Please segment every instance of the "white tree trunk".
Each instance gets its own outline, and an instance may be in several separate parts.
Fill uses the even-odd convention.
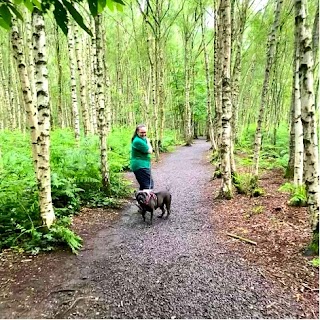
[[[311,33],[306,20],[306,11],[307,2],[304,0],[295,0],[296,15],[295,19],[298,37],[300,57],[299,76],[301,95],[301,104],[303,131],[304,149],[304,178],[306,186],[307,194],[308,209],[312,226],[314,229],[318,223],[319,217],[320,189],[319,180],[319,154],[316,123],[314,91],[313,66],[313,57],[311,41]]]
[[[68,25],[68,40],[69,62],[70,72],[71,80],[70,78],[71,84],[71,95],[73,115],[74,129],[74,133],[76,142],[79,147],[80,141],[80,124],[79,113],[77,93],[76,70],[76,63],[74,43],[73,25],[73,21],[70,21]]]
[[[294,184],[297,186],[301,186],[303,183],[303,158],[304,154],[303,137],[303,130],[301,118],[301,98],[300,94],[299,73],[299,64],[300,66],[299,57],[298,42],[296,41],[295,49],[296,53],[294,64],[295,64],[294,83],[294,139],[295,137],[294,144]]]
[[[12,46],[14,55],[18,69],[19,77],[23,94],[26,110],[28,122],[30,129],[31,137],[32,153],[34,164],[34,168],[35,174],[38,181],[38,153],[39,153],[37,140],[38,136],[38,113],[33,96],[29,79],[28,71],[25,60],[25,56],[23,50],[23,42],[20,35],[18,27],[15,20],[13,20],[12,30],[11,36]]]
[[[100,142],[100,154],[101,164],[102,184],[105,190],[109,192],[110,185],[108,164],[107,151],[107,130],[106,126],[105,103],[105,88],[104,83],[105,79],[104,60],[104,55],[102,35],[103,35],[101,21],[102,19],[100,14],[95,17],[95,27],[97,59],[96,72],[97,85],[98,115],[98,123]]]
[[[262,132],[261,134],[264,111],[266,110],[268,93],[269,91],[269,87],[270,73],[274,58],[276,47],[276,41],[277,31],[279,27],[280,16],[283,0],[277,0],[277,6],[275,14],[275,18],[269,38],[267,53],[267,58],[264,79],[261,96],[260,107],[255,135],[254,149],[253,170],[254,177],[258,177],[259,167],[260,154],[262,139]]]
[[[92,121],[93,133],[96,134],[98,130],[97,117],[97,91],[96,93],[97,81],[96,77],[97,69],[97,60],[96,39],[96,34],[94,31],[94,35],[91,39],[91,47],[90,45],[91,51],[91,59],[90,63],[91,69],[91,78],[90,85],[91,83],[90,101],[91,111]],[[94,20],[92,24],[92,29],[95,30],[95,25]]]
[[[39,147],[38,162],[38,178],[40,210],[41,216],[46,225],[50,228],[55,218],[52,202],[51,193],[50,158],[50,114],[49,99],[48,78],[47,61],[45,27],[43,17],[39,9],[34,9],[32,14],[34,31],[33,34],[33,42],[35,65],[35,71],[38,117],[38,137],[37,139]]]
[[[223,48],[223,58],[224,56],[222,72],[222,126],[221,149],[221,162],[222,184],[220,192],[220,195],[227,198],[231,198],[232,196],[231,162],[231,140],[232,136],[231,129],[232,107],[231,96],[230,72],[231,66],[231,11],[230,0],[221,0],[221,23],[223,30],[224,37]]]
[[[87,81],[86,76],[84,70],[83,61],[81,55],[81,45],[79,37],[80,39],[80,34],[79,30],[77,26],[74,27],[74,28],[75,50],[79,76],[80,92],[80,100],[83,119],[84,133],[87,136],[90,132],[90,126],[88,105],[87,94]]]
[[[215,141],[213,125],[211,101],[211,96],[210,79],[209,66],[209,62],[207,50],[207,46],[205,36],[204,15],[204,8],[202,3],[200,0],[201,10],[202,10],[201,19],[202,39],[203,45],[204,61],[204,65],[206,78],[207,100],[207,123],[209,136],[212,150],[215,151],[217,150],[217,146]]]

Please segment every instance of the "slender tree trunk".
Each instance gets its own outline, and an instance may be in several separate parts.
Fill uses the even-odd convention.
[[[303,130],[304,152],[304,177],[306,186],[308,209],[313,230],[319,225],[319,210],[320,196],[319,173],[319,153],[316,125],[316,120],[314,99],[313,76],[313,58],[310,27],[309,29],[306,19],[306,11],[307,2],[304,0],[295,0],[295,8],[296,12],[295,21],[298,36],[300,57],[299,76],[301,95],[301,105]]]
[[[294,183],[297,187],[303,184],[303,158],[304,154],[303,137],[303,128],[301,118],[301,100],[299,78],[299,70],[300,62],[299,49],[297,39],[295,42],[295,59],[294,64],[295,68],[294,73],[294,140],[295,144],[294,145]]]
[[[38,152],[38,173],[39,199],[41,217],[47,226],[50,227],[55,219],[55,215],[53,210],[51,194],[50,158],[50,116],[49,97],[48,80],[47,61],[45,28],[43,16],[39,10],[35,8],[32,14],[34,31],[33,34],[33,43],[35,63],[35,71],[38,118],[38,135],[37,140],[39,147]]]
[[[231,61],[231,13],[230,0],[221,0],[221,23],[223,30],[224,37],[223,50],[223,58],[224,56],[222,74],[222,128],[221,151],[221,162],[222,184],[220,195],[228,199],[232,198],[231,160],[231,154],[232,150],[231,141],[232,134],[231,127],[232,112],[230,75]]]
[[[13,74],[12,76],[13,70],[11,61],[11,57],[9,54],[8,61],[8,89],[9,103],[8,108],[9,106],[9,129],[12,130],[16,129],[16,125],[15,108],[14,100],[13,85]]]
[[[254,154],[253,165],[254,163],[253,173],[256,178],[258,177],[259,165],[260,153],[262,142],[262,132],[261,134],[262,127],[262,123],[267,104],[268,96],[270,75],[270,71],[272,67],[275,52],[276,48],[276,41],[277,31],[279,27],[280,16],[283,0],[277,0],[277,6],[275,14],[275,18],[270,35],[269,40],[267,52],[267,60],[266,64],[264,80],[263,85],[261,96],[260,108],[258,118],[256,131],[255,135],[254,150]]]
[[[80,103],[81,107],[83,124],[84,128],[84,133],[86,137],[90,132],[90,128],[89,113],[87,99],[87,81],[86,76],[84,70],[83,61],[81,55],[80,33],[78,28],[79,27],[75,26],[74,31],[75,54],[75,55],[77,63],[79,78],[80,92]]]
[[[191,75],[190,58],[189,39],[187,39],[188,35],[186,33],[185,38],[185,46],[184,44],[185,52],[185,60],[184,58],[185,66],[185,98],[184,123],[184,127],[185,143],[187,146],[191,146],[192,142],[192,129],[191,118],[192,118],[190,102],[190,81]]]
[[[74,134],[76,143],[79,147],[80,143],[80,123],[78,103],[77,92],[76,69],[76,63],[74,43],[74,33],[73,35],[74,29],[74,22],[70,19],[69,18],[68,39],[69,62],[70,73],[71,89],[71,98],[73,114]]]
[[[57,103],[58,117],[58,126],[62,128],[66,128],[65,120],[62,103],[63,103],[62,98],[63,93],[62,74],[62,65],[60,47],[59,33],[59,29],[57,25],[56,24],[55,31],[55,39],[56,47],[55,45],[56,51],[57,60],[58,74],[58,99]]]
[[[235,46],[236,46],[235,54],[235,58],[232,76],[232,102],[233,108],[232,129],[233,134],[232,141],[235,142],[238,135],[238,116],[239,94],[239,84],[241,72],[242,48],[243,37],[247,16],[247,12],[249,5],[249,0],[247,0],[242,4],[242,8],[239,14],[240,15],[239,22],[239,28],[237,38],[231,37],[236,40]]]
[[[291,105],[290,103],[290,132],[289,153],[289,158],[287,168],[286,166],[285,178],[291,179],[294,178],[294,174],[295,152],[295,98],[296,94],[295,91],[296,69],[296,64],[297,46],[297,42],[295,39],[295,45],[293,57],[292,72],[293,75],[292,80]],[[299,99],[300,97],[300,87],[299,89]],[[300,111],[301,109],[301,101],[300,103]]]
[[[214,90],[215,112],[215,123],[217,143],[219,150],[221,145],[222,127],[221,125],[222,123],[222,77],[221,79],[222,71],[222,63],[223,59],[222,54],[222,39],[223,39],[221,27],[221,11],[220,0],[215,0],[215,26],[214,49]]]
[[[97,119],[97,106],[96,108],[97,100],[97,93],[96,89],[97,85],[97,81],[96,77],[97,71],[96,72],[97,66],[97,61],[96,40],[96,33],[94,32],[93,36],[91,39],[91,59],[90,63],[91,67],[91,82],[90,80],[91,88],[90,99],[91,111],[92,121],[93,133],[96,134],[98,130]],[[95,25],[94,20],[92,24],[92,29],[95,30]]]
[[[18,69],[20,82],[26,108],[27,117],[31,135],[32,155],[33,156],[34,168],[35,175],[38,181],[37,173],[38,175],[38,146],[37,142],[38,134],[37,136],[38,126],[38,113],[33,96],[31,91],[31,87],[29,79],[28,72],[25,60],[25,55],[23,51],[23,44],[18,27],[17,23],[15,19],[13,19],[13,23],[11,31],[12,46],[14,55]]]
[[[97,81],[98,119],[98,125],[100,141],[100,151],[101,167],[102,183],[103,187],[108,194],[110,191],[110,182],[108,165],[107,150],[107,133],[105,113],[105,90],[104,83],[105,79],[104,60],[103,40],[102,37],[104,34],[102,27],[102,18],[100,14],[95,17],[96,47],[97,54],[96,77]]]
[[[202,2],[200,2],[201,9],[202,11],[201,18],[202,40],[203,44],[204,62],[205,72],[206,78],[207,100],[207,120],[209,136],[212,150],[215,151],[217,150],[217,147],[214,135],[213,122],[212,112],[211,99],[210,77],[209,68],[209,62],[207,50],[207,46],[205,36],[204,15],[204,10]]]

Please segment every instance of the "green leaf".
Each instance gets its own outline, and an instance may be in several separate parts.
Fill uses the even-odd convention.
[[[12,15],[10,11],[7,6],[7,5],[2,4],[4,5],[1,5],[0,8],[0,17],[4,20],[7,25],[11,26],[11,21]]]
[[[17,5],[21,4],[23,1],[24,0],[14,0],[14,3]]]
[[[1,16],[0,18],[0,26],[5,29],[8,30],[10,30],[11,26],[10,28],[10,25],[7,24]]]
[[[24,20],[21,14],[15,7],[10,4],[11,5],[8,5],[10,9],[15,15],[17,18],[23,21]]]
[[[90,30],[85,24],[83,20],[83,18],[79,12],[75,9],[71,3],[65,0],[62,0],[65,6],[74,19],[82,29],[83,29],[91,36],[93,36],[92,32]]]
[[[124,6],[126,4],[121,0],[112,0],[113,2],[117,2],[116,3]]]
[[[56,0],[54,4],[55,9],[54,9],[53,13],[56,21],[58,25],[61,29],[66,36],[68,32],[68,30],[67,22],[68,22],[67,12],[63,5],[57,0]]]
[[[107,0],[107,2],[106,3],[109,9],[109,10],[114,11],[114,2],[111,0]]]
[[[37,0],[32,0],[33,4],[40,10],[41,10],[41,3]]]
[[[89,5],[89,9],[91,13],[94,17],[98,14],[98,0],[88,0]]]
[[[107,0],[98,0],[98,13],[101,13],[104,9],[107,3]]]
[[[123,12],[123,5],[118,3],[116,3],[116,7],[118,11]]]
[[[24,4],[27,9],[31,12],[33,11],[33,4],[32,0],[24,0]]]

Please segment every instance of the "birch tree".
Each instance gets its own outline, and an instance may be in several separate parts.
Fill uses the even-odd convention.
[[[298,38],[300,60],[299,61],[299,77],[301,97],[301,112],[303,128],[304,154],[304,178],[306,187],[308,208],[312,227],[315,232],[319,232],[319,218],[320,189],[319,180],[319,154],[316,124],[314,91],[313,66],[313,58],[311,36],[311,32],[306,20],[307,16],[307,4],[306,0],[295,0],[295,25],[297,30],[296,34]]]
[[[253,174],[256,178],[258,177],[259,165],[260,154],[262,139],[262,132],[261,134],[264,112],[268,103],[269,82],[270,78],[270,71],[273,63],[276,46],[276,41],[277,33],[279,26],[280,16],[283,0],[277,0],[277,5],[276,9],[274,22],[270,33],[267,48],[267,57],[263,85],[261,95],[260,106],[255,135],[254,148],[253,170]]]
[[[68,41],[69,63],[70,73],[71,95],[71,102],[73,114],[74,134],[76,143],[79,147],[80,141],[80,124],[79,111],[77,93],[76,69],[76,67],[75,46],[74,35],[74,24],[72,20],[69,20]]]
[[[304,169],[303,162],[304,151],[303,140],[303,129],[301,115],[301,93],[299,79],[300,56],[299,49],[298,36],[296,33],[295,38],[296,38],[295,43],[295,58],[293,63],[294,73],[294,85],[293,92],[294,90],[293,102],[294,110],[293,117],[292,121],[294,122],[294,184],[297,186],[301,186],[303,183],[303,167]],[[297,29],[295,32],[297,33]]]
[[[38,152],[38,176],[39,200],[41,217],[48,227],[51,226],[55,218],[52,202],[51,193],[50,158],[50,114],[49,99],[48,78],[47,63],[46,40],[44,20],[40,11],[35,8],[32,14],[33,31],[33,42],[35,65],[35,76],[38,118],[38,123],[37,142],[39,146]]]
[[[221,149],[221,162],[222,184],[220,191],[220,195],[229,199],[232,197],[231,161],[231,139],[232,135],[231,128],[232,108],[231,95],[231,81],[230,77],[231,61],[231,9],[230,0],[221,0],[221,25],[224,36],[223,43],[223,54],[222,79],[222,118],[221,116],[222,124]]]
[[[205,33],[204,16],[205,9],[203,4],[201,0],[200,0],[201,18],[202,41],[203,45],[204,63],[206,81],[207,99],[207,123],[209,136],[211,145],[211,149],[216,152],[217,147],[215,139],[213,124],[212,108],[211,103],[211,87],[210,82],[209,61],[207,49],[207,45],[205,37]]]
[[[105,90],[104,83],[105,79],[104,58],[103,41],[102,37],[104,33],[102,25],[102,18],[101,13],[95,17],[95,27],[96,49],[96,69],[97,91],[98,118],[98,126],[100,142],[100,160],[101,166],[102,184],[104,189],[108,192],[110,191],[110,181],[108,164],[107,151],[107,129],[106,125],[105,104]]]
[[[11,31],[11,39],[14,56],[18,69],[20,82],[26,108],[27,117],[28,121],[28,125],[30,129],[32,150],[33,161],[34,165],[34,171],[38,181],[39,180],[38,173],[38,158],[39,150],[37,141],[38,135],[38,113],[33,96],[31,88],[30,79],[25,59],[25,55],[23,49],[24,45],[18,27],[17,21],[13,18],[13,23]]]

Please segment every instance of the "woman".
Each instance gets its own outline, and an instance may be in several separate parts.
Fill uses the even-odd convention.
[[[139,190],[153,189],[154,185],[153,180],[151,174],[151,159],[152,147],[149,140],[146,136],[147,132],[147,127],[143,124],[141,124],[136,127],[133,137],[132,136],[130,166],[130,167],[134,174],[139,184]]]

